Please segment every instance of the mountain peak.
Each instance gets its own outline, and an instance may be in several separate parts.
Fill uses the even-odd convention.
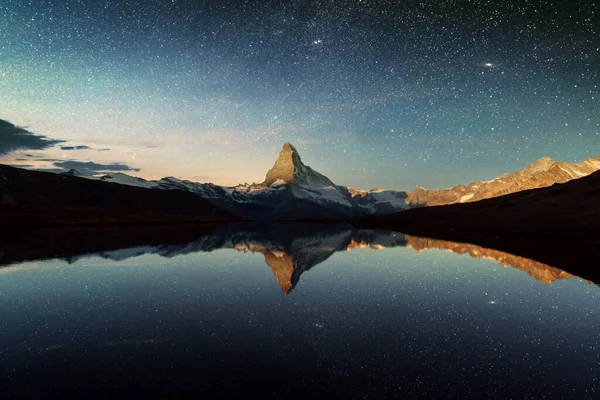
[[[82,173],[77,170],[72,168],[73,169],[71,169],[67,171],[62,173],[64,175],[69,176],[82,177],[83,175]]]
[[[531,165],[547,165],[555,162],[554,161],[551,157],[548,156],[544,156],[532,163]]]
[[[554,163],[555,163],[553,159],[547,156],[545,156],[528,165],[523,171],[525,173],[533,173],[549,169]]]
[[[299,170],[305,169],[305,167],[301,160],[301,158],[294,146],[287,142],[286,141],[272,168],[267,172],[265,180],[261,185],[269,186],[278,181],[282,181],[287,184],[295,182],[295,176]]]
[[[289,142],[285,142],[283,146],[282,152],[284,151],[288,151],[297,152],[296,148],[290,143]]]

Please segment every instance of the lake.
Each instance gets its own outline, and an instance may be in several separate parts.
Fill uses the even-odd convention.
[[[0,367],[3,377],[2,398],[147,396],[171,398],[299,398],[558,398],[589,399],[600,397],[600,288],[595,284],[536,261],[477,246],[416,237],[394,232],[358,229],[347,225],[241,225],[205,228],[195,232],[148,230],[128,234],[122,230],[49,232],[4,241],[0,247]]]

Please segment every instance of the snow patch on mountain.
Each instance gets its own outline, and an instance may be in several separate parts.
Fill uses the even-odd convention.
[[[71,169],[65,172],[62,172],[62,175],[68,176],[79,177],[84,177],[85,175],[79,171],[75,169]]]
[[[153,188],[157,186],[157,183],[154,181],[148,181],[142,178],[132,176],[122,173],[117,172],[99,176],[91,176],[85,178],[102,181],[121,184],[130,186],[134,186],[146,188]]]

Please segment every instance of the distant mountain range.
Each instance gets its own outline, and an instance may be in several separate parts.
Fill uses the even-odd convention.
[[[273,166],[267,173],[263,182],[233,186],[221,186],[210,183],[201,183],[169,177],[158,180],[147,180],[121,173],[112,173],[100,176],[87,176],[73,169],[63,173],[61,181],[56,174],[15,169],[4,165],[0,169],[0,204],[51,207],[71,207],[104,209],[105,214],[98,214],[97,221],[107,218],[106,210],[129,210],[131,215],[141,212],[191,215],[193,210],[197,210],[199,215],[209,215],[213,218],[235,218],[249,220],[345,220],[371,215],[389,215],[414,207],[467,203],[531,189],[545,187],[586,176],[600,169],[600,159],[589,159],[577,164],[557,162],[545,157],[516,172],[502,175],[490,181],[473,183],[440,190],[415,189],[411,192],[375,189],[364,191],[336,184],[324,175],[304,164],[297,150],[290,143],[285,143]],[[57,221],[67,214],[58,214],[53,217]],[[140,215],[132,220],[144,220]],[[91,221],[88,215],[84,220]]]
[[[543,157],[519,171],[502,175],[489,181],[472,183],[439,190],[430,190],[419,187],[410,192],[374,189],[367,191],[337,185],[328,178],[303,163],[297,150],[290,143],[285,143],[273,167],[267,172],[264,182],[256,184],[225,187],[207,183],[196,183],[171,177],[150,181],[120,173],[113,173],[92,179],[148,188],[177,189],[195,193],[224,209],[252,219],[270,219],[345,218],[373,214],[378,215],[389,214],[412,207],[442,205],[477,201],[530,189],[545,187],[586,176],[600,169],[600,156],[596,159],[589,158],[579,163],[557,162],[548,157]],[[66,173],[73,176],[82,176],[78,171],[72,170]]]
[[[526,190],[545,187],[583,177],[600,170],[600,156],[595,159],[589,158],[579,163],[557,162],[548,157],[543,157],[519,171],[502,175],[490,181],[482,182],[474,182],[466,186],[460,185],[451,188],[438,190],[429,190],[421,188],[417,188],[408,194],[406,202],[409,206],[431,206],[470,202],[486,199]]]
[[[364,216],[353,222],[358,226],[373,228],[391,229],[410,234],[438,239],[470,243],[533,259],[552,265],[556,265],[577,275],[600,274],[600,269],[596,269],[600,247],[600,170],[590,175],[548,187],[526,190],[480,201],[410,209],[406,211],[383,216]]]
[[[440,206],[413,208],[406,211],[383,216],[367,216],[362,220],[385,228],[394,227],[406,232],[414,232],[419,235],[418,229],[437,230],[454,229],[464,231],[475,231],[493,233],[534,233],[538,236],[572,236],[593,235],[597,238],[600,233],[600,170],[587,176],[547,187],[525,190],[514,193],[474,202],[458,203]]]
[[[113,173],[98,177],[86,177],[91,179],[138,187],[168,190],[179,190],[191,192],[209,201],[218,207],[249,219],[272,220],[297,220],[330,218],[345,219],[355,216],[370,214],[385,214],[400,211],[407,208],[405,201],[407,193],[402,191],[376,189],[365,191],[337,185],[328,178],[303,163],[297,150],[290,143],[285,143],[273,166],[267,173],[263,183],[243,184],[229,187],[216,185],[211,183],[200,183],[169,177],[151,181],[121,173]],[[84,176],[76,170],[71,170],[65,173],[71,176]]]
[[[276,227],[270,232],[235,233],[230,244],[222,243],[223,235],[210,235],[202,240],[204,249],[229,247],[262,253],[284,292],[291,291],[302,273],[339,250],[368,246],[375,248],[408,244],[416,249],[435,247],[495,259],[504,264],[516,266],[545,282],[571,277],[547,266],[556,265],[577,275],[597,277],[599,273],[589,269],[589,264],[597,262],[600,232],[600,159],[589,159],[577,164],[560,163],[545,157],[517,172],[503,175],[493,180],[441,190],[417,189],[410,193],[388,190],[363,191],[335,184],[330,179],[305,165],[294,147],[287,142],[263,182],[229,187],[186,181],[171,177],[150,181],[119,173],[87,178],[74,169],[61,174],[21,169],[0,165],[0,239],[13,237],[17,232],[39,227],[58,226],[72,228],[82,225],[127,225],[201,222],[202,229],[213,229],[205,222],[228,222],[244,220],[261,220],[316,221],[351,220],[354,226],[362,227],[361,232],[326,232],[325,238],[316,233],[294,238],[296,244],[284,241]],[[369,236],[374,227],[443,240],[394,237],[394,244]],[[157,249],[133,249],[110,253],[110,257],[123,257],[140,252],[166,251],[163,245]],[[483,251],[477,246],[447,243],[442,240],[471,243],[500,251]],[[146,238],[149,227],[144,227],[135,240]],[[94,248],[94,243],[81,243],[74,247]],[[538,260],[534,264],[510,254]],[[273,232],[278,240],[285,245],[274,245]],[[57,246],[47,250],[55,255]],[[20,250],[27,255],[32,250]],[[413,207],[439,205],[435,207]]]
[[[23,169],[0,165],[0,225],[5,234],[27,226],[60,226],[82,224],[94,225],[111,223],[116,224],[157,222],[170,223],[168,222],[236,221],[242,219],[232,213],[221,209],[208,201],[190,192],[178,190],[167,191],[122,185],[118,185],[71,176]]]

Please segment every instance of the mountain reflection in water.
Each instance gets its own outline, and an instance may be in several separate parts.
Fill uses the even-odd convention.
[[[459,254],[468,254],[472,257],[490,259],[504,266],[516,268],[543,283],[550,284],[557,280],[577,277],[560,269],[537,261],[500,251],[470,244],[405,235],[397,232],[375,229],[360,229],[348,224],[325,225],[321,224],[280,223],[276,224],[233,224],[221,226],[208,226],[191,228],[171,227],[158,227],[139,229],[87,229],[56,231],[39,231],[17,238],[4,239],[0,243],[0,273],[6,273],[21,268],[15,264],[27,261],[61,258],[72,264],[81,259],[94,256],[117,261],[148,254],[154,254],[169,258],[190,253],[214,251],[220,249],[234,249],[241,252],[261,253],[274,275],[283,293],[289,294],[298,283],[302,274],[326,260],[336,252],[368,247],[377,250],[405,246],[420,252],[429,249],[447,250]]]

